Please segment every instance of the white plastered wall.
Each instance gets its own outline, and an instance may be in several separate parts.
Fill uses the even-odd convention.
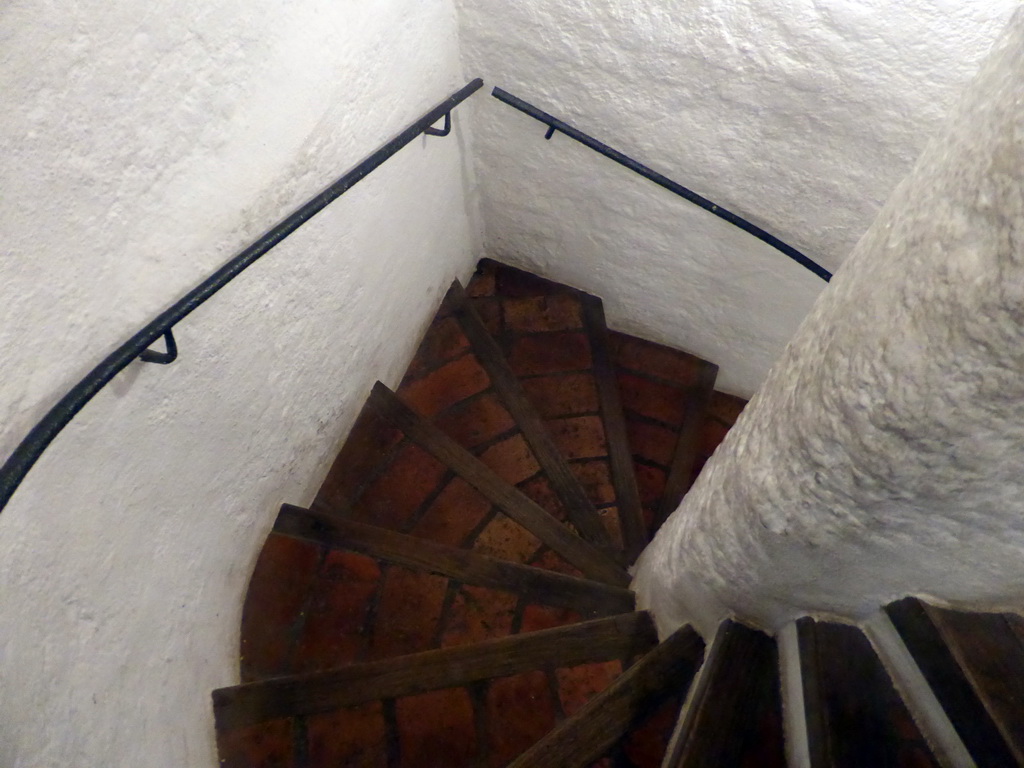
[[[708,634],[723,615],[734,613],[771,630],[803,613],[836,615],[855,622],[907,594],[958,607],[1020,610],[1024,605],[1024,484],[1020,468],[1024,445],[1024,104],[1024,13],[1021,9],[932,143],[855,248],[682,503],[639,559],[635,584],[639,604],[655,609],[661,631],[691,620]]]
[[[478,251],[465,106],[455,113],[452,136],[417,140],[175,328],[181,357],[170,367],[134,363],[90,403],[48,450],[0,517],[0,764],[13,768],[174,767],[216,764],[209,690],[236,682],[238,615],[255,556],[281,501],[307,502],[376,377],[394,385],[450,279],[468,276]],[[0,11],[0,190],[0,359],[0,455],[5,457],[52,403],[110,350],[274,222],[465,82],[459,60],[455,12],[449,0],[340,0],[123,3],[8,0]]]
[[[955,2],[928,0],[593,0],[581,4],[556,0],[458,0],[465,68],[563,119],[763,227],[833,271],[843,261],[898,181],[905,175],[1018,1]],[[825,284],[772,248],[561,135],[545,143],[543,125],[491,98],[479,101],[475,133],[487,254],[604,296],[610,323],[620,329],[697,353],[720,366],[719,389],[749,397],[756,389]]]

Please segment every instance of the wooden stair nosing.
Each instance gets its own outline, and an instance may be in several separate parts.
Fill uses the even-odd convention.
[[[469,645],[434,650],[311,673],[273,678],[215,690],[212,694],[217,730],[222,732],[280,718],[315,714],[383,699],[392,699],[555,666],[569,667],[589,663],[628,658],[657,646],[657,635],[648,613],[637,612],[545,630],[500,638]]]
[[[583,538],[600,547],[611,548],[611,540],[596,510],[579,479],[575,476],[556,445],[541,417],[533,406],[517,377],[509,367],[498,344],[491,336],[466,296],[463,287],[456,280],[451,289],[457,296],[455,315],[474,352],[490,377],[495,390],[519,427],[536,458],[565,507],[570,520]]]
[[[884,609],[971,756],[979,766],[1013,765],[1015,759],[967,676],[946,643],[923,603],[912,597],[892,603]]]
[[[940,763],[933,747],[929,744],[872,643],[860,627],[848,624],[816,620],[803,616],[797,623],[810,755],[812,768],[827,768],[831,766],[894,765],[908,753],[914,755],[914,765],[939,767]]]
[[[820,651],[817,634],[815,630],[816,622],[811,617],[801,617],[796,623],[800,663],[800,670],[805,710],[804,715],[806,726],[811,768],[826,768],[831,765],[828,735],[829,731],[824,703],[824,693],[818,659]]]
[[[274,527],[275,532],[366,555],[405,567],[443,575],[465,584],[513,592],[528,602],[573,609],[587,617],[605,616],[634,611],[636,598],[630,590],[526,565],[499,560],[469,551],[331,515],[324,515],[287,504],[282,507]]]
[[[661,768],[679,768],[702,765],[737,765],[743,761],[742,750],[750,744],[743,739],[750,736],[755,724],[746,721],[759,718],[763,707],[772,705],[772,695],[778,705],[778,659],[774,639],[759,631],[726,619],[719,626],[713,643],[682,708],[679,719]],[[782,740],[780,731],[778,745],[781,759]],[[772,680],[777,684],[772,691]]]
[[[652,524],[651,536],[653,536],[677,507],[690,486],[690,481],[697,455],[701,432],[712,395],[718,371],[718,366],[703,360],[695,384],[689,389],[685,416],[680,431],[661,502]]]
[[[411,440],[427,451],[465,480],[507,515],[532,533],[548,546],[590,578],[617,586],[628,586],[631,578],[606,551],[602,551],[575,534],[545,510],[518,490],[501,479],[498,475],[465,449],[413,411],[382,383],[376,382],[368,401],[378,414],[403,432]]]
[[[703,653],[703,643],[695,631],[688,626],[680,629],[619,676],[610,686],[593,698],[510,764],[507,768],[584,768],[600,758],[623,736],[629,727],[668,696],[685,691],[700,664]]]
[[[993,722],[1018,765],[1024,765],[1024,661],[1024,640],[1002,613],[968,613],[939,608],[924,603],[926,611]]]
[[[587,294],[582,294],[583,319],[591,346],[594,373],[607,443],[612,482],[615,492],[627,563],[633,562],[647,544],[648,540],[631,448],[629,442],[626,420],[609,343],[607,326],[601,299]]]

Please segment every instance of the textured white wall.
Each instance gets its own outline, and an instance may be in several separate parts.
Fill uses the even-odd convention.
[[[41,459],[0,519],[0,764],[14,768],[173,767],[215,765],[209,690],[236,682],[238,614],[254,558],[281,501],[306,502],[375,377],[394,383],[449,280],[468,275],[478,250],[464,109],[448,139],[420,138],[176,328],[181,358],[169,368],[135,363],[89,405]],[[0,13],[0,157],[2,256],[0,263],[0,453],[4,458],[53,401],[116,345],[255,236],[463,83],[451,0],[338,0],[56,4],[42,0],[8,0]]]
[[[851,0],[596,0],[580,4],[546,0],[458,0],[465,68],[557,115],[762,226],[833,270],[848,254],[896,183],[905,175],[1018,0],[976,2]],[[825,284],[778,252],[566,138],[544,142],[542,125],[491,98],[479,104],[474,130],[488,253],[605,296],[610,321],[619,328],[695,352],[721,365],[719,387],[748,397],[760,383]]]
[[[1024,607],[1024,375],[1024,23],[1022,9],[941,132],[888,202],[803,324],[783,356],[683,502],[642,556],[637,575],[640,602],[655,608],[663,628],[691,617],[710,630],[721,612],[735,612],[771,628],[800,613],[831,613],[858,620],[889,601],[911,593],[951,604]]]

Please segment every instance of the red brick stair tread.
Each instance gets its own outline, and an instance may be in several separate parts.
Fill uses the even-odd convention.
[[[565,506],[568,516],[582,537],[595,544],[606,547],[610,545],[609,537],[582,485],[573,473],[551,436],[543,420],[530,402],[519,380],[509,367],[500,348],[466,299],[461,287],[456,282],[451,288],[461,300],[456,310],[456,315],[478,358],[487,371],[506,408],[511,412],[543,470]]]
[[[398,428],[412,440],[469,483],[511,518],[528,530],[590,578],[618,586],[627,586],[631,579],[608,554],[597,549],[573,533],[520,491],[505,482],[479,460],[432,425],[417,415],[379,381],[374,387],[369,401],[377,413]]]
[[[325,712],[376,700],[403,697],[434,690],[463,686],[476,681],[520,674],[534,669],[627,658],[644,653],[657,644],[657,636],[648,613],[638,612],[585,622],[567,627],[488,640],[474,645],[460,646],[342,667],[326,671],[274,678],[216,690],[212,693],[217,730],[222,732],[276,719]]]
[[[634,595],[627,589],[574,577],[539,568],[499,560],[472,552],[334,516],[326,516],[290,505],[283,505],[274,527],[276,533],[301,538],[326,546],[359,553],[406,567],[443,575],[465,584],[513,592],[529,603],[572,608],[589,618],[634,611]]]

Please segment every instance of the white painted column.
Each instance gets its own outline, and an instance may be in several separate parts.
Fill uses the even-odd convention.
[[[635,579],[641,604],[655,610],[662,631],[691,620],[707,634],[722,615],[733,614],[773,630],[800,613],[829,613],[859,620],[893,599],[912,593],[955,604],[1014,608],[1024,598],[1024,12],[1017,13],[939,135],[895,192],[798,331],[765,383],[684,501],[640,559]]]

